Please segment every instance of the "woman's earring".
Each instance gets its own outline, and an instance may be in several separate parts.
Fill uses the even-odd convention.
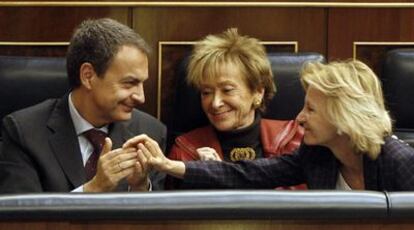
[[[261,99],[257,98],[256,98],[253,103],[253,104],[255,108],[259,108],[261,104]]]
[[[342,135],[344,133],[339,129],[337,129],[337,135]]]

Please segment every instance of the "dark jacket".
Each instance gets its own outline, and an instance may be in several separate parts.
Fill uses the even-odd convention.
[[[302,145],[294,154],[271,158],[265,158],[252,161],[246,161],[236,164],[210,161],[198,162],[186,162],[186,171],[182,183],[182,187],[199,188],[269,188],[306,183],[309,189],[335,189],[339,167],[339,163],[331,151],[327,148],[319,146],[310,146]],[[397,139],[390,137],[386,137],[380,154],[376,160],[372,160],[365,155],[363,159],[365,190],[388,191],[414,191],[414,149],[407,144]]]
[[[3,147],[0,156],[0,193],[56,192],[68,192],[85,183],[86,179],[77,135],[70,115],[68,101],[68,93],[60,99],[50,99],[28,108],[12,113],[3,119],[2,135],[4,139]],[[136,135],[145,133],[159,143],[161,147],[165,149],[166,135],[166,128],[162,123],[144,112],[134,110],[130,120],[123,122],[116,122],[109,125],[109,136],[112,140],[114,148],[119,148],[128,139]],[[154,191],[163,187],[164,175],[154,172],[150,177]],[[127,190],[127,184],[124,180],[116,190]]]

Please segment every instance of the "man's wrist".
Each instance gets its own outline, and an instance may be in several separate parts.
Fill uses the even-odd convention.
[[[97,182],[96,177],[95,177],[86,183],[84,185],[83,191],[86,192],[104,192],[111,191],[111,187],[107,186],[106,187],[106,188]]]
[[[100,192],[97,186],[96,187],[96,182],[95,184],[93,179],[84,184],[83,189],[84,192]]]

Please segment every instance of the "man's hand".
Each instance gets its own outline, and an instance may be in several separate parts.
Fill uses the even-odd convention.
[[[159,171],[163,171],[163,167],[168,163],[169,159],[165,157],[157,142],[152,139],[146,135],[142,134],[134,137],[128,140],[123,146],[124,148],[129,147],[136,147],[138,150],[138,158],[142,168],[145,169],[151,167]]]
[[[110,138],[105,138],[105,143],[99,158],[97,166],[97,172],[93,179],[88,182],[84,185],[84,192],[106,192],[111,191],[118,185],[119,181],[128,176],[133,174],[136,169],[137,157],[137,149],[132,147],[115,149],[116,150],[112,150],[112,142]]]
[[[149,189],[150,184],[150,180],[148,176],[149,170],[148,166],[146,165],[142,165],[138,162],[136,162],[134,168],[134,172],[130,175],[127,178],[128,183],[132,191],[148,191]]]
[[[125,143],[123,147],[132,146],[136,146],[138,150],[138,161],[142,168],[149,167],[158,171],[164,172],[173,176],[178,177],[183,177],[185,170],[185,166],[183,162],[179,161],[174,161],[169,159],[164,155],[157,142],[152,139],[144,134],[143,135],[139,135],[132,138]]]

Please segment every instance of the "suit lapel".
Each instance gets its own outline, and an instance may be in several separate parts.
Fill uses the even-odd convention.
[[[67,177],[74,187],[75,188],[81,185],[85,182],[86,178],[81,155],[78,138],[76,134],[73,122],[70,116],[68,104],[68,93],[62,99],[58,101],[48,121],[48,127],[53,131],[49,138],[49,142],[54,153]]]

